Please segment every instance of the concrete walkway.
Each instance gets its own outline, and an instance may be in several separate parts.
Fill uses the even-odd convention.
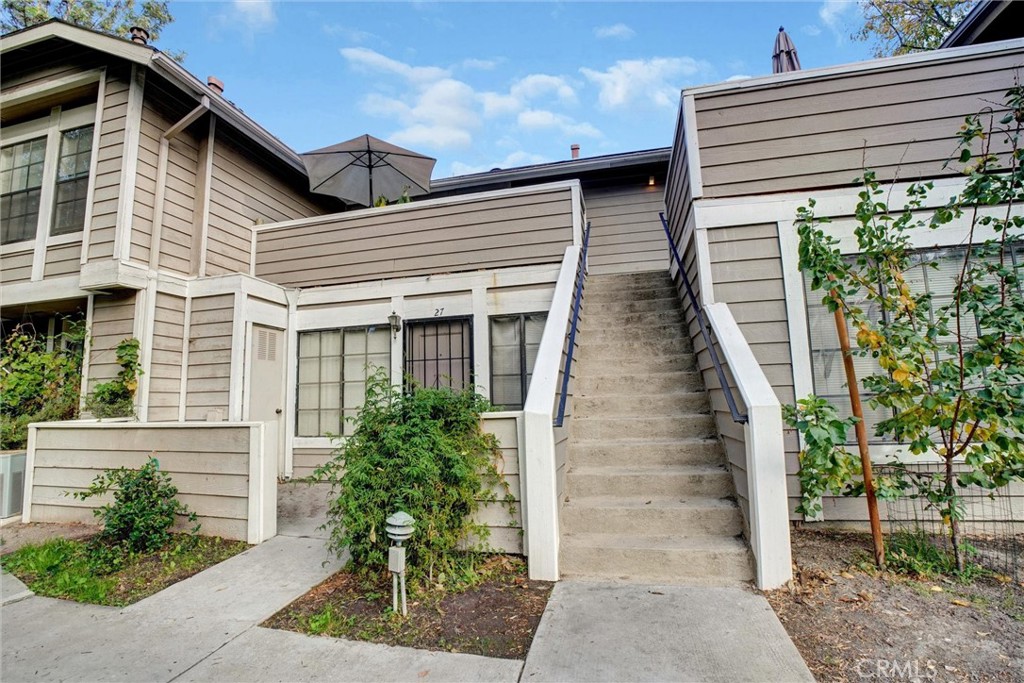
[[[338,569],[338,562],[328,555],[322,533],[309,523],[281,521],[279,536],[127,608],[101,607],[33,596],[13,576],[2,575],[4,604],[0,616],[0,679],[5,683],[28,681],[530,681],[814,681],[766,600],[742,588],[661,587],[564,581],[556,585],[526,662],[469,655],[433,652],[304,635],[261,628],[257,625]],[[309,509],[298,488],[291,500],[297,509]]]

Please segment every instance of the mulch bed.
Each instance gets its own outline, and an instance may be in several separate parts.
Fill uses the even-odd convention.
[[[1024,680],[1024,585],[998,575],[983,577],[967,585],[946,577],[930,579],[874,571],[870,564],[870,537],[864,534],[797,529],[793,534],[795,578],[790,587],[765,593],[816,678],[820,681],[901,680],[1018,682]]]
[[[347,570],[336,573],[266,621],[262,626],[314,634],[431,650],[466,653],[510,659],[525,659],[554,583],[528,580],[523,560],[507,556],[494,556],[480,570],[485,579],[457,593],[434,589],[409,601],[407,618],[391,613],[391,578],[383,577],[373,584]]]

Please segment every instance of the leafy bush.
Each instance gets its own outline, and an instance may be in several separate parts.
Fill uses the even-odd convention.
[[[140,342],[133,337],[121,341],[115,349],[117,361],[122,368],[113,380],[95,385],[91,394],[86,397],[85,408],[97,418],[128,417],[135,415],[134,399],[138,384],[138,378],[142,373],[139,354]]]
[[[333,483],[326,527],[330,532],[332,549],[340,555],[347,549],[357,571],[378,572],[386,567],[389,542],[385,532],[385,518],[401,509],[416,518],[415,533],[406,546],[409,578],[425,577],[433,584],[462,579],[472,571],[474,552],[485,551],[488,528],[471,520],[481,501],[495,501],[493,485],[503,484],[495,465],[496,438],[481,431],[480,416],[490,405],[474,392],[419,388],[408,394],[392,386],[386,372],[380,370],[368,379],[365,404],[354,422],[356,431],[339,443],[333,458],[314,473],[315,478]]]
[[[167,473],[159,471],[159,461],[153,456],[139,469],[118,468],[97,476],[87,490],[74,493],[74,497],[83,500],[113,491],[113,503],[106,504],[94,510],[94,514],[103,519],[103,528],[90,545],[90,553],[97,568],[117,569],[132,554],[151,552],[163,547],[172,539],[171,530],[178,516],[183,516],[195,526],[189,531],[194,536],[200,528],[195,514],[174,497],[179,493]]]
[[[57,338],[54,351],[47,351],[45,337],[38,335],[30,325],[18,325],[4,341],[0,358],[0,450],[24,448],[27,440],[27,425],[31,423],[75,419],[78,414],[82,365],[81,342],[84,338],[84,324],[74,324],[69,331]]]

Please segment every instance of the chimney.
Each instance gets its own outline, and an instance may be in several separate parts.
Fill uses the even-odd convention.
[[[571,144],[571,158],[574,160],[579,159],[580,153],[580,144]]]
[[[130,35],[132,42],[144,45],[148,45],[148,41],[150,37],[149,32],[144,28],[136,26],[130,28]]]
[[[207,82],[208,86],[215,92],[220,95],[222,95],[224,91],[224,82],[214,76],[208,76]]]

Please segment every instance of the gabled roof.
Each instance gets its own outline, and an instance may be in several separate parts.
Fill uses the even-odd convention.
[[[1024,37],[1024,3],[1007,0],[981,0],[942,43],[940,48],[956,47],[1016,38]]]
[[[152,46],[139,44],[127,39],[112,36],[54,19],[0,36],[0,55],[5,55],[16,50],[45,41],[57,39],[81,45],[129,62],[145,66],[164,77],[185,94],[199,103],[206,97],[213,113],[239,130],[254,143],[306,176],[300,155],[245,114],[233,104],[167,55]]]

